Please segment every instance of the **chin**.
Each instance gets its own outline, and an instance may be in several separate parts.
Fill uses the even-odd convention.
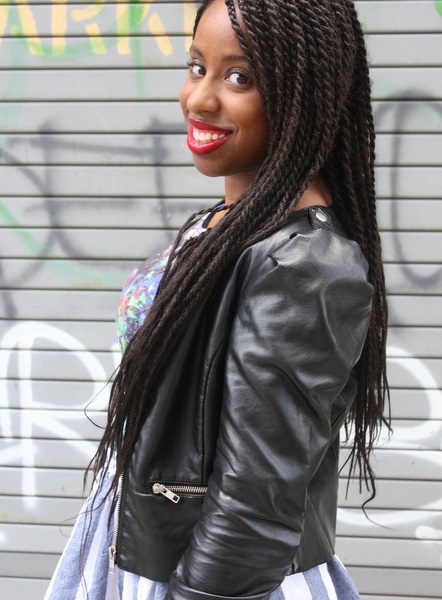
[[[196,169],[202,174],[208,177],[212,177],[213,178],[226,176],[228,174],[223,170],[218,168],[218,169],[213,166],[208,164],[204,164],[204,160],[202,162],[199,156],[196,160],[194,157],[193,163]]]

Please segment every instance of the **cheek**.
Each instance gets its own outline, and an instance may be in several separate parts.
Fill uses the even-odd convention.
[[[261,99],[257,93],[247,104],[246,110],[244,110],[243,115],[244,122],[248,121],[248,129],[252,132],[255,139],[261,139],[268,136],[268,128]]]

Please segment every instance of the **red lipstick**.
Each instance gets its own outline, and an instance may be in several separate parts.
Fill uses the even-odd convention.
[[[189,117],[188,122],[194,127],[198,130],[201,131],[206,131],[224,133],[228,133],[228,131],[220,128],[214,125],[210,124],[206,122],[202,122]]]
[[[198,154],[207,154],[213,152],[226,142],[231,135],[230,131],[222,129],[211,124],[199,121],[189,118],[189,127],[187,141],[188,146],[191,152]],[[198,135],[203,134],[211,134],[212,139],[202,141],[195,138],[195,129]]]

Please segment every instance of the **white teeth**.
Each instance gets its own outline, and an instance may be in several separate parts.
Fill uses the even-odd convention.
[[[215,141],[224,138],[226,134],[220,133],[222,134],[215,133],[203,132],[196,130],[198,129],[193,128],[193,136],[196,141],[202,142],[206,142]]]

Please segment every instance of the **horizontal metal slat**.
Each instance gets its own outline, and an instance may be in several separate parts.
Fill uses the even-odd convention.
[[[61,529],[59,525],[43,525],[35,524],[31,525],[15,524],[2,524],[2,536],[0,539],[0,551],[47,553],[53,554],[62,552],[68,540],[68,538],[72,530],[72,526],[65,525]]]
[[[122,279],[120,288],[112,290],[92,291],[71,289],[67,290],[58,289],[56,295],[52,290],[38,289],[22,289],[0,290],[0,318],[32,320],[37,319],[54,319],[65,320],[69,318],[77,320],[107,322],[115,320],[116,311],[121,295]],[[390,326],[419,326],[438,327],[442,326],[442,315],[440,309],[440,296],[436,295],[392,295],[388,296]],[[126,278],[129,271],[125,270]]]
[[[16,259],[37,257],[41,260],[57,258],[104,260],[129,260],[135,262],[143,262],[146,257],[154,256],[161,249],[167,248],[176,237],[176,230],[161,230],[147,229],[149,225],[146,221],[146,229],[127,230],[94,228],[87,229],[49,228],[19,228],[3,229],[1,233],[0,250],[3,259],[11,258]],[[440,264],[442,255],[442,231],[440,232],[383,232],[382,237],[384,261],[388,263],[408,263],[412,265],[416,263],[428,264],[435,263]]]
[[[83,482],[84,468],[80,469],[46,468],[37,468],[21,466],[13,467],[0,467],[0,475],[2,483],[2,493],[6,496],[20,496],[28,498],[36,496],[42,498],[42,497],[71,498],[83,499]],[[37,447],[39,442],[35,442]]]
[[[92,13],[85,4],[80,2],[71,4],[65,9],[67,24],[65,29],[62,18],[52,19],[52,8],[49,2],[44,3],[39,0],[28,0],[28,4],[32,7],[31,18],[23,18],[23,32],[30,36],[36,34],[32,23],[35,22],[38,35],[64,35],[65,31],[72,35],[84,35],[85,25],[91,22],[97,25],[101,35],[117,32],[117,22],[119,14],[119,31],[133,33],[138,31],[152,35],[161,34],[165,29],[168,35],[184,33],[192,34],[194,9],[192,5],[185,8],[183,1],[155,2],[154,8],[160,18],[152,22],[148,19],[153,14],[152,6],[147,2],[132,3],[132,18],[121,18],[125,7],[119,7],[116,2],[109,3]],[[437,6],[432,0],[384,0],[380,1],[358,0],[356,6],[365,31],[370,32],[409,32],[440,31],[441,27]],[[4,4],[5,13],[9,7],[16,23],[20,11],[17,6],[25,4],[25,0],[18,0],[17,5],[9,1]],[[184,10],[187,9],[187,19]]]
[[[43,498],[35,496],[24,497],[22,494],[15,496],[5,496],[0,498],[0,512],[2,525],[6,523],[13,524],[30,524],[45,525],[72,526],[80,513],[83,503],[83,499],[59,498]]]
[[[192,165],[191,154],[187,146],[185,134],[92,134],[43,134],[0,135],[0,164],[7,165],[129,165],[135,166],[146,165]],[[379,134],[377,138],[377,166],[391,165],[426,166],[442,166],[442,135],[432,134]]]
[[[436,481],[440,482],[440,470],[442,466],[442,459],[439,450],[429,450],[412,448],[392,449],[377,443],[372,456],[372,466],[381,486],[384,480],[391,480]],[[342,468],[340,472],[340,484],[344,489],[346,486],[350,466],[347,461],[350,452],[349,448],[346,446],[341,448],[340,461]],[[418,420],[416,426],[420,425]],[[440,425],[436,421],[436,426]],[[395,435],[395,429],[392,434]]]
[[[110,100],[106,102],[83,101],[79,102],[3,102],[0,117],[0,133],[54,133],[58,132],[111,133],[137,133],[142,134],[160,132],[184,132],[185,128],[181,110],[177,101],[171,102],[121,102]],[[434,100],[408,101],[385,100],[374,102],[374,113],[377,132],[394,132],[434,133],[442,132],[442,102]]]
[[[115,350],[117,346],[117,336],[115,324],[111,322],[85,322],[73,320],[60,321],[19,321],[0,320],[0,344],[3,349],[14,348],[41,350],[74,350],[78,348],[101,351]],[[389,331],[387,352],[390,357],[412,356],[419,358],[435,358],[442,355],[441,328],[390,327]]]
[[[114,228],[143,229],[147,227],[158,228],[173,228],[178,229],[191,214],[199,210],[210,207],[217,201],[212,198],[141,198],[73,197],[34,197],[0,197],[0,227],[93,228],[109,229]],[[442,200],[424,200],[416,199],[386,199],[378,200],[378,217],[381,230],[394,231],[442,231]]]
[[[86,416],[84,410],[71,411],[67,410],[60,411],[49,408],[45,410],[19,409],[0,409],[0,414],[3,425],[3,435],[16,439],[32,438],[33,440],[42,439],[63,438],[67,440],[101,440],[107,420],[107,412],[98,413],[89,409]]]
[[[48,579],[31,578],[24,578],[22,573],[23,568],[19,577],[3,577],[0,581],[0,591],[5,598],[14,598],[14,600],[30,600],[30,598],[43,598],[47,589],[49,583]]]
[[[439,328],[407,328],[393,327],[389,329],[387,354],[390,356],[410,356],[422,358],[425,357],[434,358],[442,356],[442,330]]]
[[[426,482],[408,480],[402,481],[395,481],[383,480],[377,483],[377,492],[376,497],[368,504],[368,509],[392,509],[403,510],[416,509],[430,511],[440,511],[442,508],[442,484],[440,481]],[[347,499],[345,486],[341,486],[339,490],[339,506],[344,509],[347,508],[360,508],[367,497],[366,494],[359,495],[359,484],[356,482],[349,486],[349,491]]]
[[[2,93],[3,99],[10,102],[35,101],[105,101],[109,99],[113,101],[176,101],[186,75],[185,69],[139,69],[131,70],[97,69],[70,70],[38,69],[23,71],[2,70]],[[378,67],[371,69],[371,78],[373,82],[372,95],[375,100],[415,100],[420,99],[433,101],[442,99],[442,68],[438,67],[415,68]]]
[[[410,510],[399,510],[392,509],[386,510],[370,508],[370,504],[366,507],[367,515],[359,508],[355,509],[349,508],[338,508],[337,531],[337,536],[350,536],[356,538],[391,538],[399,540],[407,539],[411,540],[420,539],[437,539],[442,526],[442,516],[440,512],[436,511]]]
[[[442,229],[442,200],[427,200],[409,199],[405,200],[386,199],[377,201],[378,218],[381,230],[398,231],[406,230],[409,231],[434,231]]]
[[[96,442],[81,440],[31,440],[33,439],[20,440],[0,438],[0,450],[1,464],[4,466],[19,467],[23,466],[28,467],[74,469],[85,469],[95,454],[98,445]]]
[[[435,569],[440,570],[440,557],[442,549],[442,541],[430,540],[396,540],[341,537],[337,539],[336,548],[337,554],[347,567],[352,566],[400,568],[412,568]]]
[[[108,229],[75,229],[41,228],[28,229],[14,228],[12,229],[3,229],[1,233],[0,250],[3,260],[10,257],[17,258],[33,258],[37,255],[41,261],[51,258],[66,258],[104,260],[112,259],[133,261],[134,263],[144,261],[146,257],[155,256],[158,251],[168,247],[176,237],[176,231],[147,229],[130,230]],[[438,234],[428,234],[428,244],[437,241]]]
[[[139,256],[131,261],[109,260],[44,259],[4,259],[2,265],[2,272],[0,276],[0,285],[5,288],[15,289],[68,290],[120,291],[133,268],[142,261]],[[385,269],[387,284],[387,289],[390,294],[408,295],[412,294],[429,296],[442,294],[442,278],[441,269],[438,264],[386,264]],[[105,320],[113,319],[120,297],[117,296],[112,311],[103,316]],[[75,312],[76,318],[87,319],[87,312],[81,313]],[[67,317],[61,304],[59,308],[64,312],[58,313],[61,320]],[[436,316],[436,320],[430,323],[435,325],[439,322]],[[2,312],[0,304],[0,316],[8,314]],[[83,307],[86,312],[88,307]]]
[[[437,600],[442,581],[442,574],[440,570],[414,569],[409,568],[405,569],[366,567],[349,567],[348,571],[354,580],[358,590],[362,594],[366,593],[387,595],[392,594],[398,594],[398,600],[408,600],[409,596],[415,596],[422,600],[426,598]]]
[[[48,2],[38,4],[32,1],[32,6],[27,9],[18,4],[2,4],[2,15],[5,20],[5,35],[11,35],[11,27],[20,22],[20,34],[32,41],[31,46],[34,52],[52,52],[52,46],[40,38],[51,36],[65,38],[65,36],[85,36],[87,26],[94,25],[91,37],[101,39],[102,36],[119,35],[123,37],[133,35],[163,36],[166,32],[168,36],[192,32],[192,21],[185,15],[194,15],[193,7],[186,7],[184,2],[161,3],[155,2],[154,7],[151,2],[133,2],[123,5],[119,2],[106,2],[92,8],[81,3],[70,3],[66,6],[54,7]],[[91,52],[91,43],[78,47],[76,52]],[[93,47],[97,53],[103,52],[103,47],[96,41]],[[170,52],[169,44],[162,47],[165,53]],[[121,40],[123,52],[126,47]],[[157,17],[152,18],[156,13]]]
[[[156,197],[178,197],[185,189],[187,197],[211,197],[216,199],[224,196],[223,178],[214,179],[200,175],[193,166],[164,167],[138,166],[10,166],[0,165],[0,176],[2,180],[2,194],[6,196],[106,196],[125,198],[145,196]],[[377,195],[382,198],[413,198],[440,199],[440,167],[381,167],[376,168],[376,185]]]
[[[4,597],[25,598],[28,600],[38,597],[33,595],[42,587],[32,588],[30,584],[26,596],[17,596],[17,590],[6,595],[6,591],[4,585],[4,578],[20,578],[21,584],[19,587],[23,592],[26,588],[23,584],[23,577],[24,565],[26,565],[26,579],[31,583],[33,577],[43,580],[51,577],[55,570],[59,558],[59,554],[42,554],[35,552],[31,553],[11,552],[0,552],[0,593],[5,593]],[[43,598],[44,589],[42,593],[38,598]],[[48,582],[43,582],[46,586]]]
[[[74,37],[69,35],[63,36],[62,44],[58,38],[42,39],[38,53],[32,53],[36,46],[26,45],[26,38],[7,37],[2,40],[2,51],[0,55],[0,68],[29,69],[132,68],[136,67],[149,68],[186,68],[188,37],[183,35],[131,35],[128,40],[115,36],[100,35],[100,53],[94,43],[94,39],[84,34]],[[366,42],[371,67],[384,66],[442,66],[442,35],[438,33],[372,33],[367,36]],[[164,47],[168,47],[168,52],[164,53]]]
[[[190,215],[202,209],[212,207],[218,200],[211,198],[134,198],[76,197],[46,197],[16,197],[12,198],[0,197],[0,227],[8,226],[37,227],[53,227],[68,228],[72,227],[109,229],[110,228],[172,228],[179,229]]]
[[[359,0],[356,5],[364,30],[368,32],[411,32],[440,31],[442,28],[442,18],[434,2],[426,0],[367,0],[363,1]]]

